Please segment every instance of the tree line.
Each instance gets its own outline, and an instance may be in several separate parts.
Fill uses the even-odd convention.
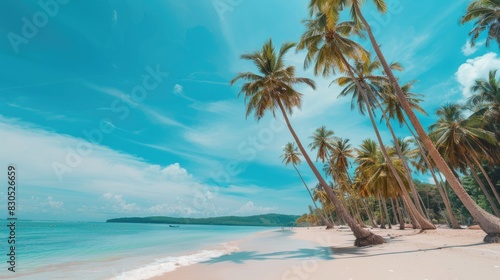
[[[484,242],[500,242],[500,221],[498,210],[500,203],[497,187],[492,179],[499,162],[500,89],[495,69],[489,73],[489,77],[478,80],[472,88],[473,96],[463,105],[446,103],[437,111],[438,121],[426,130],[415,113],[426,113],[419,105],[423,97],[411,92],[415,81],[401,82],[396,74],[405,70],[399,63],[388,63],[362,11],[365,1],[349,0],[309,0],[309,18],[303,21],[306,30],[296,43],[284,42],[278,50],[271,39],[265,42],[261,49],[241,55],[242,59],[252,61],[258,72],[241,72],[230,82],[244,81],[239,94],[243,96],[247,107],[246,117],[253,115],[258,122],[267,112],[282,115],[294,141],[284,146],[283,162],[292,165],[302,179],[297,166],[303,158],[319,183],[312,191],[304,182],[315,206],[309,211],[330,228],[335,222],[333,215],[350,227],[356,239],[355,246],[363,246],[383,243],[384,239],[364,228],[365,222],[376,226],[378,218],[382,227],[395,221],[404,229],[406,218],[417,230],[435,230],[434,220],[446,217],[453,228],[460,228],[457,209],[467,212],[486,234]],[[315,75],[330,78],[343,89],[338,96],[351,98],[351,107],[368,116],[377,140],[365,139],[359,147],[352,148],[348,140],[335,136],[332,131],[323,126],[314,131],[309,152],[297,135],[289,118],[295,108],[301,108],[303,94],[296,90],[297,85],[304,85],[316,90],[315,82],[311,79],[296,76],[294,66],[285,64],[284,55],[293,48],[306,52],[304,68],[313,70]],[[461,22],[475,21],[470,42],[473,46],[481,33],[487,32],[487,45],[492,40],[500,41],[500,0],[479,0],[471,2]],[[430,191],[411,178],[414,171],[431,174],[446,214],[436,215],[426,207],[425,198]],[[395,134],[393,127],[395,123],[405,127],[412,136],[402,139]],[[386,143],[378,131],[381,124],[391,132],[392,143]],[[388,5],[382,0],[372,0],[378,11],[385,14]],[[316,151],[316,160],[325,165],[322,173],[308,154]],[[373,53],[362,47],[358,40],[369,40]],[[481,194],[470,191],[476,182],[481,190]],[[345,13],[349,14],[351,20],[341,21]],[[356,165],[354,172],[350,172],[352,162]],[[473,113],[467,117],[465,110]]]

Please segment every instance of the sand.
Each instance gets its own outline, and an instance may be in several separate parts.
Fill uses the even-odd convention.
[[[313,228],[298,228],[282,231],[270,231],[259,234],[235,244],[239,249],[235,252],[206,262],[180,268],[153,279],[158,280],[188,280],[192,279],[215,280],[264,280],[268,279],[287,280],[322,279],[477,279],[500,279],[500,244],[486,244],[481,241],[485,235],[481,230],[465,229],[461,230],[439,229],[418,234],[416,230],[388,230],[372,229],[372,231],[384,237],[388,242],[382,245],[359,248],[353,247],[354,237],[348,228],[338,228],[326,231],[323,226]]]

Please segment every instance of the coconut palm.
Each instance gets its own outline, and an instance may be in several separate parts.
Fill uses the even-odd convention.
[[[355,162],[358,163],[356,174],[357,188],[366,196],[371,196],[376,197],[379,201],[379,206],[381,217],[381,228],[385,228],[383,214],[385,212],[388,218],[386,203],[384,201],[388,198],[396,198],[400,196],[402,192],[395,177],[395,176],[385,158],[375,142],[370,139],[365,139],[357,150],[356,148],[357,156]],[[391,159],[393,166],[395,166],[401,177],[404,173],[400,159],[394,156],[394,151],[392,150],[393,157]],[[405,181],[407,187],[408,180]]]
[[[349,173],[350,164],[349,159],[354,157],[354,152],[349,143],[349,139],[338,138],[333,144],[333,147],[331,148],[330,165],[329,169],[331,174],[334,178],[338,184],[345,186],[344,190],[347,192],[349,191],[347,187],[351,188],[352,182]]]
[[[466,13],[461,20],[461,25],[471,21],[475,21],[473,29],[469,32],[470,38],[470,42],[471,46],[474,46],[478,38],[483,31],[487,30],[486,46],[489,46],[491,40],[495,40],[500,48],[500,0],[476,0],[469,4],[467,8]]]
[[[474,163],[480,165],[478,158],[488,158],[487,148],[484,143],[496,144],[495,138],[493,133],[483,129],[480,126],[480,121],[477,116],[471,116],[468,118],[463,117],[463,108],[457,104],[445,104],[436,112],[439,117],[438,121],[430,127],[430,134],[432,138],[436,139],[436,146],[441,152],[443,157],[447,159],[450,165],[463,171],[469,168],[471,173],[483,191],[495,214],[499,217],[500,213],[498,208],[481,181],[477,176]],[[499,203],[500,203],[500,197],[491,183],[490,187]],[[488,176],[485,172],[483,175]]]
[[[322,164],[329,156],[329,151],[333,149],[334,133],[332,130],[328,130],[325,126],[321,126],[314,131],[312,136],[308,137],[313,140],[309,147],[313,150],[317,150],[317,156],[316,161],[321,160]]]
[[[431,160],[425,150],[422,146],[421,142],[415,136],[410,141],[416,144],[417,147],[413,153],[415,158],[411,163],[419,173],[423,174],[430,173],[433,179],[442,199],[449,217],[451,226],[454,229],[462,229],[456,218],[451,205],[446,189],[446,185],[442,181],[437,178],[436,173],[435,166],[431,164]]]
[[[246,81],[241,88],[240,95],[244,94],[247,105],[246,115],[254,114],[255,118],[259,120],[264,116],[265,112],[270,111],[275,117],[276,113],[276,109],[279,109],[299,149],[307,163],[336,208],[337,214],[343,218],[352,230],[356,238],[355,243],[356,246],[363,246],[384,243],[384,239],[362,228],[354,219],[343,205],[339,201],[317,169],[304,148],[290,122],[287,114],[291,114],[294,108],[300,107],[302,99],[302,94],[295,90],[293,86],[299,83],[304,83],[314,89],[315,85],[311,79],[295,77],[295,67],[285,65],[283,57],[295,44],[291,43],[284,43],[281,47],[279,51],[275,50],[271,39],[263,45],[262,50],[247,54],[242,55],[241,58],[252,61],[260,72],[259,74],[248,72],[238,74],[231,82],[232,84],[241,79]]]
[[[474,85],[471,88],[472,96],[467,101],[467,103],[475,113],[473,114],[476,115],[481,116],[485,128],[495,132],[498,141],[500,142],[500,78],[496,78],[497,69],[490,71],[487,79],[482,78],[475,81]],[[496,151],[493,151],[492,155],[500,155],[499,145],[496,145]],[[498,157],[494,160],[499,163]]]
[[[297,167],[301,162],[300,158],[301,154],[298,150],[294,143],[290,142],[283,147],[283,154],[280,156],[284,159],[282,162],[286,165],[291,164],[299,176],[301,180],[308,192],[312,200],[316,210],[319,214],[323,220],[327,227],[327,229],[333,228],[332,224],[326,217],[322,211],[318,207],[314,198],[309,188],[303,178]]]
[[[305,21],[307,29],[305,33],[301,36],[297,49],[307,49],[307,53],[304,65],[306,69],[314,60],[314,70],[315,74],[322,73],[324,77],[338,70],[347,74],[355,84],[355,89],[365,106],[381,147],[382,153],[385,157],[401,188],[404,189],[404,183],[393,166],[382,140],[374,119],[373,112],[371,108],[372,102],[366,93],[367,91],[366,84],[363,84],[355,77],[353,67],[349,64],[348,59],[361,60],[369,60],[368,53],[358,44],[347,37],[353,35],[363,36],[354,22],[346,22],[338,23],[339,17],[329,18],[323,13],[320,10],[312,19]],[[403,198],[416,218],[414,225],[423,229],[435,229],[435,226],[420,215],[415,211],[418,211],[412,203],[408,194],[403,192]]]
[[[384,118],[395,143],[395,148],[402,160],[403,165],[407,177],[411,178],[411,172],[398,144],[396,136],[388,117],[386,111],[390,109],[389,116],[393,113],[397,115],[399,110],[393,107],[397,105],[390,96],[391,96],[388,84],[388,78],[384,75],[377,75],[375,72],[380,70],[381,65],[378,59],[370,60],[358,61],[354,65],[355,78],[348,76],[342,76],[335,80],[340,86],[346,86],[339,96],[352,95],[351,109],[358,107],[362,114],[370,107],[374,108],[378,107],[382,110],[383,120]],[[426,214],[420,205],[419,200],[419,195],[410,179],[410,189],[414,199],[414,204],[416,208],[422,215]],[[356,85],[356,80],[364,88],[367,101],[366,103]],[[391,63],[391,69],[402,71],[402,66],[398,63]],[[428,225],[430,229],[436,228],[429,222],[424,221],[421,217],[416,217],[423,223]],[[418,104],[418,99],[412,99],[412,107],[422,109]],[[413,83],[409,83],[404,92],[408,97],[415,94],[407,92]],[[380,137],[377,136],[383,153],[386,154],[385,147]],[[405,188],[403,187],[402,180],[398,180],[405,196],[407,196]],[[378,136],[378,129],[374,121],[371,122]],[[379,102],[379,98],[389,102],[384,103],[386,108]],[[416,215],[419,216],[418,212]]]
[[[483,241],[488,242],[500,242],[500,219],[490,214],[475,203],[473,199],[469,196],[452,170],[440,154],[427,134],[411,107],[402,90],[400,85],[383,54],[377,41],[372,32],[371,27],[361,12],[361,7],[366,1],[350,0],[311,0],[309,5],[311,12],[322,11],[331,18],[337,18],[340,11],[345,7],[351,8],[351,17],[357,22],[361,22],[368,35],[370,42],[378,57],[388,78],[391,85],[394,89],[397,97],[402,107],[415,130],[436,166],[444,175],[450,186],[469,212],[487,234]],[[379,12],[384,13],[388,10],[384,0],[373,0]]]
[[[354,151],[349,143],[349,139],[338,138],[333,143],[333,147],[331,147],[330,156],[328,162],[325,164],[324,169],[327,176],[331,176],[336,183],[340,192],[341,198],[345,198],[347,205],[351,207],[355,216],[361,225],[364,224],[361,216],[361,212],[359,208],[359,205],[364,203],[358,195],[354,192],[353,185],[349,172],[350,164],[349,159],[354,157]],[[373,221],[372,217],[367,208],[366,209],[367,215],[370,219],[370,223]]]
[[[335,206],[334,206],[329,198],[327,193],[323,189],[320,184],[317,184],[315,188],[313,188],[313,197],[315,201],[319,201],[323,207],[324,213],[328,216],[331,221],[335,221],[332,214],[335,210]]]
[[[412,184],[410,189],[414,192],[415,204],[413,204],[410,197],[405,188],[405,184],[396,170],[393,166],[380,134],[374,117],[373,108],[377,106],[380,107],[378,99],[381,98],[382,90],[387,85],[387,78],[382,76],[378,76],[373,73],[376,69],[380,68],[378,61],[366,60],[368,61],[356,63],[353,70],[355,76],[350,73],[348,76],[342,77],[335,80],[340,86],[346,86],[339,96],[343,96],[352,95],[351,109],[355,103],[362,114],[366,111],[370,118],[371,123],[378,140],[382,154],[385,158],[391,170],[395,175],[395,178],[401,189],[403,200],[411,212],[412,221],[415,228],[430,229],[435,229],[434,225],[423,217],[423,210],[418,203],[418,194]],[[394,139],[397,139],[388,118],[386,119],[386,123]],[[411,178],[411,175],[405,161],[403,165],[406,169],[406,176]],[[393,64],[397,67],[400,68],[399,64]],[[396,151],[400,152],[399,147]],[[403,156],[400,157],[404,160]]]

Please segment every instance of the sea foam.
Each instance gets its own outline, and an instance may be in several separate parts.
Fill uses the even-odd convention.
[[[204,250],[193,254],[181,256],[162,258],[164,259],[158,259],[153,263],[131,270],[123,272],[115,276],[110,280],[144,280],[159,276],[172,271],[179,267],[191,265],[207,261],[211,259],[223,256],[238,251],[238,247],[232,244],[226,243],[224,245],[224,249],[214,250]]]

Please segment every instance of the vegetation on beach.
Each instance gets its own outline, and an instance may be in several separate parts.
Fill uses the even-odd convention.
[[[436,113],[439,119],[426,131],[415,112],[425,113],[419,105],[422,97],[411,92],[415,81],[401,82],[394,72],[405,70],[399,63],[388,63],[362,11],[365,1],[349,0],[309,0],[309,19],[304,21],[306,30],[297,43],[283,43],[278,51],[270,39],[261,49],[241,56],[242,59],[252,61],[258,72],[241,72],[231,82],[244,81],[239,94],[244,96],[247,107],[246,116],[253,115],[258,122],[268,111],[275,117],[278,113],[284,118],[294,141],[284,147],[284,164],[292,164],[302,180],[297,166],[302,156],[319,183],[311,194],[314,204],[318,201],[322,207],[310,208],[310,213],[299,217],[298,223],[330,223],[334,213],[337,220],[348,224],[356,238],[355,245],[362,246],[384,243],[383,239],[362,227],[367,223],[376,226],[379,220],[382,228],[398,222],[402,230],[409,221],[414,228],[424,230],[436,229],[434,223],[444,220],[454,228],[460,228],[458,222],[471,217],[486,233],[485,242],[500,242],[500,202],[498,178],[498,167],[500,163],[500,82],[494,69],[487,78],[477,80],[471,90],[473,94],[466,104],[444,104]],[[341,97],[351,97],[351,108],[369,117],[377,140],[366,139],[359,147],[351,147],[349,140],[338,137],[324,126],[317,129],[311,137],[310,152],[316,152],[316,161],[325,165],[323,176],[311,159],[289,120],[294,108],[300,108],[303,95],[294,88],[298,84],[305,84],[315,89],[314,80],[295,76],[295,68],[284,61],[284,55],[295,46],[298,51],[306,51],[304,69],[312,68],[315,75],[330,78],[344,89],[337,94]],[[461,23],[477,20],[470,34],[472,46],[483,31],[487,30],[487,42],[494,40],[500,43],[500,0],[477,0],[469,5]],[[412,172],[431,173],[435,186],[412,180]],[[411,136],[401,140],[392,127],[393,122],[405,127]],[[379,125],[385,125],[391,133],[392,143],[385,143],[379,132]],[[383,14],[388,10],[384,0],[373,0],[377,10]],[[366,50],[358,39],[367,39],[373,49],[373,54]],[[339,21],[347,11],[352,18],[348,21]],[[351,163],[357,165],[351,173]],[[379,124],[376,115],[382,116]],[[465,109],[471,114],[466,116]]]

